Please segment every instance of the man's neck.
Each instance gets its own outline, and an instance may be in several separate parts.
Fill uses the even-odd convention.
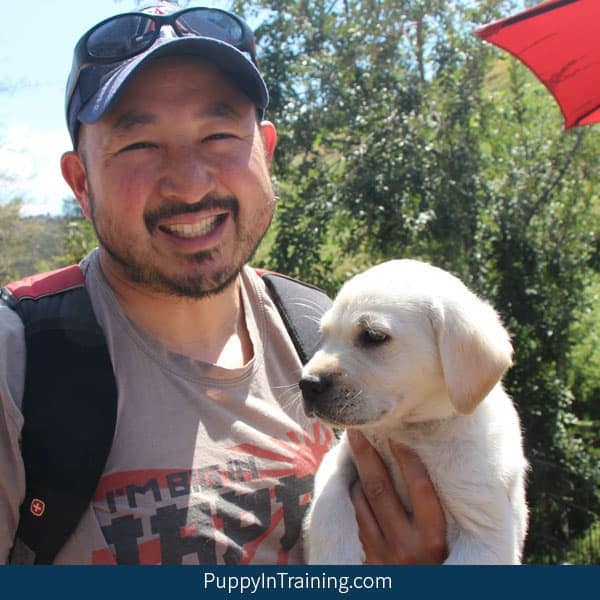
[[[238,368],[246,364],[253,356],[253,349],[246,323],[241,293],[241,277],[237,278],[231,285],[218,294],[200,298],[187,298],[158,293],[127,279],[103,260],[101,255],[100,266],[121,307],[131,320],[161,342],[169,350],[205,362],[228,368]]]

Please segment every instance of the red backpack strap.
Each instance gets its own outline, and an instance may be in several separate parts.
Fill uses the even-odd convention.
[[[30,299],[34,300],[39,299],[45,296],[83,286],[84,282],[83,274],[78,265],[71,265],[66,267],[45,273],[30,276],[9,284],[4,287],[17,302],[24,299]]]
[[[10,559],[11,564],[50,564],[78,524],[89,504],[102,473],[111,447],[116,421],[117,389],[110,358],[103,333],[95,317],[81,271],[77,265],[35,276],[8,285],[2,290],[1,299],[19,314],[24,324],[27,358],[23,411],[22,451],[26,475],[26,496],[20,510],[20,520]]]

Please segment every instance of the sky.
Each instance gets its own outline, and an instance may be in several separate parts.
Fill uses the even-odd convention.
[[[135,0],[19,0],[11,2],[0,30],[0,202],[19,196],[24,202],[23,215],[60,213],[63,199],[72,195],[60,173],[60,155],[71,147],[64,116],[64,90],[71,64],[73,48],[81,35],[99,21],[111,15],[132,10],[136,5]],[[190,5],[226,6],[223,2],[214,1],[198,2],[191,1]],[[0,0],[5,8],[10,0]]]

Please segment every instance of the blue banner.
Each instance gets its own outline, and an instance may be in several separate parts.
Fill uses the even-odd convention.
[[[2,598],[21,598],[100,599],[126,598],[130,599],[229,598],[235,599],[326,598],[353,599],[386,598],[405,599],[410,596],[413,600],[454,598],[479,600],[535,598],[568,600],[571,596],[583,594],[595,596],[600,588],[600,566],[518,567],[295,567],[35,567],[0,567],[0,587]]]

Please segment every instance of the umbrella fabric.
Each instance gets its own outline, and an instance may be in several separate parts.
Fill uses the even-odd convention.
[[[476,32],[479,37],[506,50],[529,67],[553,95],[562,111],[566,128],[600,122],[600,0],[550,0],[513,16],[485,26]]]

